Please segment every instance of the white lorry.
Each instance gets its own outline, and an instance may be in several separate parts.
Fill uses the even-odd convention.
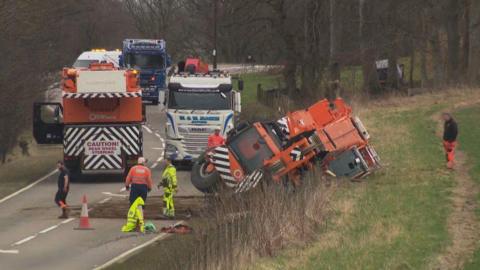
[[[210,72],[206,74],[196,74],[186,73],[174,74],[170,78],[166,103],[166,114],[167,118],[166,129],[166,138],[165,157],[173,155],[176,157],[173,162],[177,164],[186,164],[190,165],[207,147],[208,137],[213,133],[215,129],[219,128],[222,136],[226,137],[227,133],[235,126],[241,110],[241,99],[240,92],[233,90],[232,78],[229,74],[225,74],[221,72]],[[239,81],[238,86],[238,90],[242,90],[243,86],[243,81]]]

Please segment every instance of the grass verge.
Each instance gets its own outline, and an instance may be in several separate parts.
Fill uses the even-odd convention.
[[[448,196],[453,183],[453,176],[443,168],[443,155],[439,140],[435,135],[436,124],[431,120],[431,115],[442,108],[441,103],[423,108],[406,108],[402,107],[386,108],[376,108],[363,115],[372,134],[373,140],[385,167],[374,176],[367,179],[365,183],[353,184],[337,191],[337,197],[334,201],[335,211],[327,230],[321,233],[316,241],[307,250],[289,250],[277,258],[269,259],[259,263],[255,268],[264,269],[420,269],[428,265],[429,260],[447,244],[449,238],[446,226],[446,220],[450,209]]]
[[[7,162],[0,166],[0,184],[2,188],[0,190],[0,199],[18,190],[43,176],[55,168],[56,161],[62,159],[62,151],[60,147],[54,146],[40,146],[34,143],[31,137],[28,137],[30,147],[29,150],[30,155],[28,156],[22,155],[20,149],[15,149],[12,155],[9,156]]]
[[[454,113],[456,118],[459,123],[460,131],[459,141],[460,145],[460,149],[466,153],[468,157],[468,162],[471,167],[469,172],[472,178],[478,184],[480,184],[480,145],[477,140],[480,136],[480,127],[478,123],[480,122],[480,106],[477,105],[472,107],[461,109]],[[477,248],[472,259],[465,267],[466,270],[480,269],[480,248]],[[480,196],[477,200],[477,205],[480,204]],[[477,207],[477,216],[480,216],[480,212]]]

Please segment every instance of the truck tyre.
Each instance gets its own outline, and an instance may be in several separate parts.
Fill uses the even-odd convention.
[[[193,185],[199,190],[204,193],[211,193],[216,191],[219,183],[220,177],[218,172],[216,171],[209,173],[206,172],[205,169],[208,163],[206,161],[204,157],[200,157],[197,161],[195,161],[192,168],[191,177],[191,181]]]

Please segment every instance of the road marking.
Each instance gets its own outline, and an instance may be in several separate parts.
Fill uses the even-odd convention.
[[[149,133],[153,133],[151,129],[144,125],[143,128]]]
[[[115,257],[104,264],[98,267],[94,268],[94,270],[99,270],[104,269],[123,259],[124,259],[141,249],[150,245],[157,241],[161,240],[172,234],[164,233],[160,233],[160,234],[148,241],[144,243],[129,250],[128,250],[116,257]],[[172,226],[176,226],[184,223],[183,222],[183,221],[180,221],[176,223]]]
[[[158,165],[158,163],[155,163],[149,168],[153,169],[157,167]]]
[[[59,225],[59,224],[52,226],[41,231],[38,233],[42,234],[46,233],[52,230],[57,228]]]
[[[154,150],[164,150],[163,146],[162,148],[158,147],[151,148]]]
[[[17,250],[4,250],[0,249],[0,253],[7,254],[17,254],[20,252]]]
[[[162,156],[158,158],[157,161],[158,162],[162,161],[164,158],[163,156]]]
[[[4,202],[29,189],[41,182],[47,179],[51,176],[57,172],[57,168],[46,175],[32,183],[25,187],[5,197],[0,200],[0,204]]]
[[[108,197],[104,199],[99,202],[99,204],[103,204],[112,199],[112,197]]]
[[[161,139],[162,138],[160,134],[156,133],[155,132],[155,136],[156,136]]]
[[[67,219],[61,222],[61,224],[66,224],[76,219],[74,218],[71,218]]]
[[[36,234],[31,236],[30,236],[23,239],[14,243],[12,246],[15,246],[20,245],[33,239],[38,235]]]
[[[126,191],[126,187],[124,187],[120,189],[120,192],[122,192]]]
[[[116,194],[109,192],[103,192],[101,193],[108,196],[121,197],[123,198],[128,197],[128,195],[122,194]]]

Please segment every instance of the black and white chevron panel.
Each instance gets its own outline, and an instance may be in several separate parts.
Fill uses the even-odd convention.
[[[290,136],[290,133],[287,121],[287,117],[280,118],[282,119],[277,120],[277,123],[280,128],[284,134],[287,138]]]
[[[141,125],[123,125],[119,126],[66,126],[64,133],[64,154],[70,156],[78,156],[84,153],[84,143],[88,141],[107,141],[116,140],[121,142],[122,151],[128,155],[141,155],[143,151],[143,139]]]
[[[84,159],[84,169],[87,170],[101,170],[103,169],[108,170],[117,169],[121,169],[123,168],[122,157],[119,155],[87,155]]]
[[[237,185],[237,181],[234,178],[231,171],[230,166],[229,154],[228,150],[229,149],[224,146],[219,146],[214,149],[214,153],[212,157],[212,161],[217,171],[219,172],[220,176],[224,181],[227,186],[233,188]]]
[[[235,191],[233,192],[238,193],[245,192],[253,188],[255,188],[263,177],[263,172],[260,170],[256,170],[250,174],[241,182],[235,187]]]
[[[291,157],[293,161],[299,161],[303,159],[304,157],[304,156],[300,148],[296,147],[295,148],[294,147],[290,153],[290,157]]]
[[[62,95],[63,98],[80,99],[80,98],[84,99],[93,98],[112,98],[133,97],[142,97],[142,93],[143,92],[139,91],[137,92],[133,92],[113,93],[69,93],[63,92]]]

